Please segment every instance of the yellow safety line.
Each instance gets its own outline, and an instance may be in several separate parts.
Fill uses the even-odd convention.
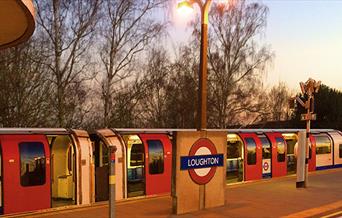
[[[323,218],[327,218],[332,217],[337,215],[342,214],[342,211],[338,211],[338,212],[324,216],[320,217]]]
[[[288,215],[289,216],[283,216],[283,218],[289,218],[306,217],[310,217],[324,213],[329,211],[338,209],[342,207],[342,201],[338,201],[336,202],[319,207],[306,210],[296,213]]]

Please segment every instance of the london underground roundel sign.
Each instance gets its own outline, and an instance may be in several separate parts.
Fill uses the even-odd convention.
[[[181,170],[188,170],[191,178],[196,184],[202,185],[208,183],[213,177],[215,174],[217,166],[223,166],[223,162],[224,158],[223,154],[217,154],[217,150],[215,146],[212,141],[206,138],[201,138],[195,142],[190,149],[189,156],[181,156]]]

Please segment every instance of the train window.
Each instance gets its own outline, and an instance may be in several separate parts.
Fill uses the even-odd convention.
[[[329,136],[325,136],[321,135],[319,136],[315,136],[316,142],[316,154],[327,154],[331,153],[331,143],[328,137]]]
[[[262,153],[263,159],[271,159],[271,145],[269,141],[266,137],[267,136],[259,136],[260,139],[262,143],[263,152]]]
[[[21,165],[20,170],[20,176],[21,174],[20,180],[22,186],[32,186],[43,185],[45,182],[46,173],[45,156],[44,145],[40,142],[23,142],[19,144],[20,160]]]
[[[130,162],[130,166],[139,166],[143,165],[144,161],[144,149],[143,144],[133,144],[131,148],[131,155]]]
[[[241,141],[227,141],[227,156],[228,160],[230,158],[240,158],[241,156],[241,154],[242,150],[241,152],[242,145]]]
[[[276,138],[277,148],[277,161],[280,162],[284,162],[285,160],[285,144],[283,139],[281,138]]]
[[[72,148],[73,147],[69,146],[67,154],[68,159],[67,163],[68,171],[71,172],[72,170],[72,149],[71,151]]]
[[[103,166],[107,166],[108,164],[108,149],[106,145],[103,141],[100,141],[100,146],[99,144],[101,155],[101,164],[100,162],[101,166],[100,164],[101,168]]]
[[[297,142],[297,140],[293,139],[286,139],[287,149],[287,154],[294,154],[294,149],[295,145]]]
[[[255,165],[257,161],[256,158],[256,144],[253,138],[246,138],[245,141],[246,139],[247,151],[247,164],[250,165]]]
[[[342,144],[340,144],[339,147],[339,157],[342,158]]]
[[[297,142],[298,141],[297,138],[296,134],[292,133],[283,133],[282,135],[284,138],[286,142],[287,147],[286,152],[288,156],[294,155],[294,149]]]
[[[148,140],[147,142],[148,146],[149,160],[149,173],[152,174],[162,174],[164,171],[164,154],[163,145],[161,141],[157,140]]]

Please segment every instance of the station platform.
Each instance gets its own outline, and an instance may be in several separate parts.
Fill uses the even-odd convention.
[[[327,218],[342,217],[342,168],[313,172],[309,174],[309,179],[308,188],[297,189],[295,175],[258,181],[227,185],[225,190],[226,196],[226,201],[225,206],[209,209],[183,215],[172,215],[172,200],[170,196],[149,197],[147,198],[123,201],[116,204],[116,217],[120,218],[143,217],[180,217],[184,218],[201,217],[239,217],[243,218],[254,217],[285,217],[289,218],[302,217],[322,217]],[[40,213],[23,214],[19,217],[36,217],[63,218],[80,217],[84,218],[103,217],[108,217],[108,205],[104,203],[94,205],[85,207],[51,211]]]

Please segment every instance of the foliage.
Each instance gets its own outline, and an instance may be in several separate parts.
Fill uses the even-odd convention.
[[[41,63],[43,57],[39,56],[39,52],[43,47],[33,39],[28,43],[24,45],[2,51],[0,51],[0,125],[4,127],[29,127],[34,126],[39,127],[46,126],[50,126],[49,117],[51,113],[47,98],[51,92],[49,80],[44,67]]]
[[[264,111],[263,104],[257,100],[263,93],[261,79],[266,68],[272,58],[272,54],[270,50],[266,45],[258,44],[256,39],[265,29],[267,21],[268,8],[264,5],[257,3],[250,3],[246,1],[237,1],[235,5],[224,11],[218,7],[214,7],[210,17],[213,30],[210,35],[209,58],[209,103],[212,107],[209,107],[209,122],[212,127],[224,128],[228,125],[235,124],[244,124],[253,121],[259,112]]]
[[[337,129],[342,130],[342,92],[322,84],[319,91],[315,96],[315,104],[314,111],[317,115],[317,121],[311,121],[311,128],[318,128]],[[304,108],[297,104],[292,120],[293,125],[298,127],[305,128],[305,122],[300,120],[300,115],[306,113],[306,111]],[[305,99],[305,96],[300,96],[304,99]]]

